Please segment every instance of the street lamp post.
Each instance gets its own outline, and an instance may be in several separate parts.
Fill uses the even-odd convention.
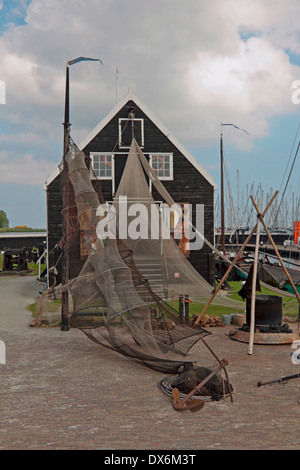
[[[70,129],[70,111],[69,88],[69,66],[82,61],[98,61],[102,63],[101,59],[95,59],[84,57],[80,57],[78,58],[67,62],[66,67],[65,104],[64,115],[64,123],[63,162],[63,166],[61,176],[62,209],[62,250],[63,254],[62,261],[62,296],[61,319],[61,331],[69,331],[69,307],[68,284],[70,277],[70,258],[69,247],[70,237],[69,228],[70,186],[71,185],[68,173],[68,166],[66,160],[66,156],[69,151]]]

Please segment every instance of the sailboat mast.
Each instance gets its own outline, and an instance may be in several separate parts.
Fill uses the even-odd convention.
[[[221,222],[222,244],[222,250],[224,255],[225,253],[225,219],[224,198],[224,166],[223,147],[223,141],[222,126],[232,126],[247,133],[248,135],[248,132],[244,129],[242,129],[231,123],[227,124],[221,123],[220,149],[221,159]]]

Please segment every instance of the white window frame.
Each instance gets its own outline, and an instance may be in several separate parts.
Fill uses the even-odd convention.
[[[119,118],[119,144],[120,142],[119,148],[125,149],[130,148],[130,145],[126,146],[127,145],[121,145],[122,139],[122,127],[121,125],[123,121],[128,121],[128,126],[131,126],[131,119],[129,118]],[[144,119],[142,118],[132,118],[133,122],[140,121],[141,123],[141,143],[140,147],[144,148]]]
[[[90,152],[91,164],[91,179],[110,180],[114,180],[114,153],[108,152]],[[94,157],[97,156],[111,156],[111,176],[98,176],[95,174],[94,165]]]
[[[161,180],[173,180],[173,153],[155,152],[156,153],[151,153],[149,156],[149,163],[152,169],[153,169],[152,163],[153,157],[162,156],[169,156],[170,171],[170,175],[168,176],[160,176],[157,174],[158,179]]]

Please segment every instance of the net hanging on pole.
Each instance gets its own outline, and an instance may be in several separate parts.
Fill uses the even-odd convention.
[[[211,333],[200,327],[196,327],[190,323],[182,324],[175,309],[171,305],[169,300],[182,294],[207,300],[211,294],[212,288],[192,266],[186,258],[172,237],[162,237],[165,228],[161,212],[155,203],[149,190],[148,177],[160,192],[163,201],[169,204],[173,202],[166,190],[153,173],[137,142],[133,139],[124,171],[112,207],[102,205],[104,201],[102,195],[95,191],[91,181],[90,172],[85,162],[85,155],[72,141],[66,159],[77,210],[77,223],[83,235],[84,249],[87,254],[86,261],[77,276],[69,282],[70,303],[72,308],[71,317],[71,325],[82,330],[90,339],[104,346],[114,350],[135,361],[162,372],[176,373],[181,366],[191,367],[193,362],[188,353],[195,343]],[[129,231],[143,227],[143,232],[137,237],[128,236]],[[115,236],[107,236],[107,230],[115,227]],[[122,221],[127,216],[126,226],[126,235]]]

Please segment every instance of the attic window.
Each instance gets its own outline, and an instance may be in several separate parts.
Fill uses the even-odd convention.
[[[172,180],[173,178],[173,156],[170,152],[170,154],[162,153],[158,153],[160,154],[151,154],[150,157],[150,164],[153,169],[157,175],[158,178],[162,180]]]
[[[144,120],[140,118],[133,118],[127,117],[129,118],[119,118],[119,148],[129,148],[131,144],[133,136],[140,147],[144,147]]]

